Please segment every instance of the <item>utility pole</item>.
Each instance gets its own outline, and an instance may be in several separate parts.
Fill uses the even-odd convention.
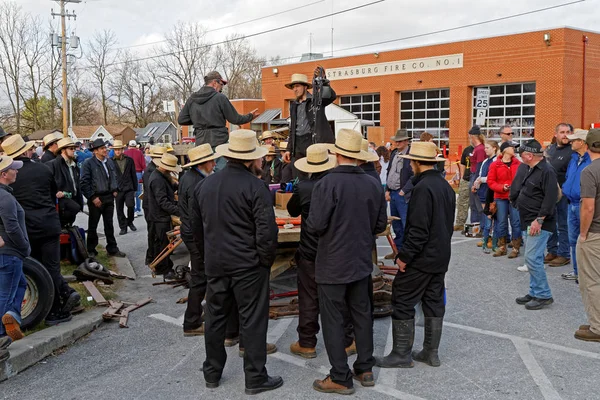
[[[60,13],[56,14],[52,10],[51,14],[53,17],[57,16],[61,16],[61,42],[62,74],[62,81],[63,127],[63,136],[68,138],[68,97],[67,74],[67,48],[66,25],[66,18],[70,18],[72,17],[76,19],[76,15],[74,13],[70,14],[65,9],[65,3],[79,3],[83,0],[57,0],[60,4]]]

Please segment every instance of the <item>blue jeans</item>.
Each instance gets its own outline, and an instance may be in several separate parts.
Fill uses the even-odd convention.
[[[480,228],[482,229],[482,233],[484,240],[488,238],[489,238],[492,225],[492,219],[483,213],[481,213]],[[485,240],[484,243],[487,247],[487,243]]]
[[[9,314],[16,319],[21,324],[21,308],[26,289],[26,281],[23,272],[23,260],[16,256],[4,255],[0,255],[0,317],[6,314]],[[6,336],[4,325],[0,323],[0,337]]]
[[[508,226],[508,222],[510,219],[510,225],[512,230],[510,238],[514,240],[520,238],[522,235],[520,224],[520,217],[517,209],[513,207],[507,199],[495,199],[497,207],[497,212],[496,216],[497,220],[497,229],[495,233],[497,237],[509,237]]]
[[[143,174],[143,172],[136,172],[136,176],[138,181],[137,192],[136,190],[135,197],[135,207],[134,211],[137,212],[141,212],[141,201],[139,197],[142,191],[142,187],[143,187],[142,183],[138,183],[142,178]]]
[[[547,231],[541,230],[540,235],[532,236],[524,232],[525,244],[525,262],[528,268],[530,276],[530,286],[529,295],[536,298],[543,299],[548,299],[552,297],[551,291],[548,282],[546,272],[544,268],[544,251],[551,233]]]
[[[404,196],[400,196],[399,191],[390,191],[390,207],[391,215],[400,218],[400,220],[394,220],[392,223],[392,227],[394,231],[395,235],[394,242],[399,251],[403,242],[403,241],[406,222],[408,205],[405,200]]]
[[[569,241],[571,256],[571,261],[573,266],[573,270],[576,276],[578,272],[576,257],[576,250],[577,242],[580,232],[580,204],[578,203],[576,204],[569,204],[568,209],[568,229]]]
[[[556,205],[555,212],[556,212],[557,230],[556,232],[552,234],[548,242],[548,247],[547,249],[549,254],[554,254],[568,259],[570,258],[568,224],[568,200],[564,195]]]

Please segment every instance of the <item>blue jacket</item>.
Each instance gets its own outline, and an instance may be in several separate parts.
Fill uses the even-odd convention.
[[[567,197],[570,203],[575,203],[579,204],[581,199],[580,196],[580,176],[584,168],[591,164],[591,160],[589,155],[586,151],[582,157],[582,161],[578,166],[579,154],[573,151],[568,167],[566,175],[566,179],[562,187],[563,194]]]
[[[491,157],[493,158],[488,158],[482,162],[478,169],[478,177],[487,178],[488,174],[491,164],[495,161],[495,157]],[[477,194],[481,202],[485,204],[488,188],[487,183],[481,183],[479,189],[477,190]]]

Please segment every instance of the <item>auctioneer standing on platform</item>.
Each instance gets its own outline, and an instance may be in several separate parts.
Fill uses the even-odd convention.
[[[216,152],[228,160],[224,169],[203,179],[196,187],[194,197],[196,205],[192,210],[192,222],[194,238],[197,246],[204,249],[205,270],[208,279],[205,327],[206,360],[202,366],[207,388],[216,388],[219,384],[227,357],[224,344],[228,317],[232,312],[233,304],[237,303],[239,313],[241,336],[244,342],[244,363],[246,394],[255,394],[280,387],[283,383],[282,377],[268,377],[266,367],[270,267],[274,263],[278,233],[271,194],[264,183],[253,173],[260,171],[262,158],[267,152],[266,148],[259,147],[255,132],[248,130],[231,131],[229,143],[218,146]]]
[[[443,318],[445,312],[444,295],[444,279],[447,272],[451,254],[451,240],[455,213],[456,195],[448,183],[435,168],[436,163],[445,159],[437,156],[437,148],[433,142],[414,142],[408,155],[400,156],[410,160],[415,175],[411,198],[408,208],[404,242],[396,257],[396,263],[400,269],[393,282],[392,297],[393,312],[392,316],[393,348],[389,355],[376,361],[378,366],[386,368],[413,368],[413,359],[427,363],[432,366],[439,366],[438,349],[441,337]],[[415,328],[415,307],[420,300],[426,320],[423,351],[411,353],[413,345]]]

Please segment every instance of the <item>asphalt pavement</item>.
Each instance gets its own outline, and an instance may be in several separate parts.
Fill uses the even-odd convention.
[[[539,311],[529,311],[514,302],[516,297],[527,293],[529,276],[515,269],[524,262],[522,256],[514,260],[482,254],[474,240],[455,233],[453,240],[453,253],[446,284],[448,302],[440,353],[442,367],[434,368],[418,363],[411,369],[374,370],[376,381],[375,388],[358,387],[353,397],[364,399],[553,399],[598,399],[597,380],[600,376],[600,344],[575,340],[573,334],[579,325],[586,322],[579,291],[575,282],[562,280],[559,274],[569,271],[570,266],[547,269],[555,301],[554,305]],[[136,218],[137,232],[117,237],[120,249],[128,254],[138,278],[119,294],[126,301],[135,301],[150,295],[156,302],[132,313],[129,319],[129,329],[120,329],[117,323],[107,323],[71,347],[50,357],[0,385],[0,398],[7,399],[206,399],[216,400],[244,398],[243,360],[237,356],[237,347],[228,349],[228,360],[219,389],[206,389],[200,368],[205,356],[203,338],[183,338],[181,324],[186,305],[176,304],[176,300],[188,295],[185,289],[150,285],[158,280],[152,278],[143,261],[146,247],[146,229],[143,218]],[[267,368],[270,374],[283,376],[284,386],[273,392],[262,394],[257,398],[304,399],[329,399],[337,396],[318,393],[312,389],[312,380],[324,378],[330,368],[321,335],[317,346],[318,358],[307,360],[291,355],[288,346],[296,340],[297,318],[285,318],[269,322],[269,341],[277,344],[280,351],[268,357]],[[377,319],[374,326],[375,355],[383,355],[391,347],[391,320]],[[294,285],[295,273],[292,269],[271,283],[274,290],[283,291]],[[187,264],[187,255],[183,244],[173,258],[176,264]],[[381,237],[378,241],[379,256],[383,256],[391,250]],[[419,326],[415,339],[415,349],[420,349],[423,335]],[[80,226],[86,226],[86,215],[79,217]]]

